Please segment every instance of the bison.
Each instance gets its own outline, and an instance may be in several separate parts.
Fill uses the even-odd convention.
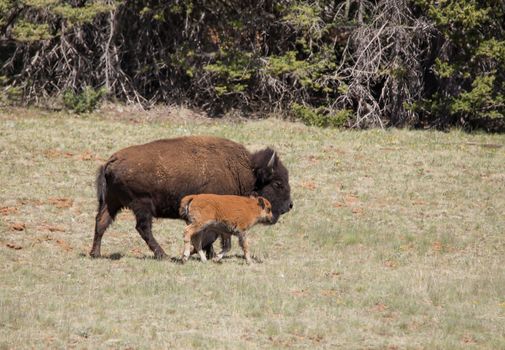
[[[220,261],[229,250],[230,235],[234,235],[238,236],[240,245],[243,250],[247,264],[251,263],[249,248],[246,231],[257,223],[263,223],[267,224],[272,222],[273,218],[270,202],[263,197],[247,197],[228,195],[201,194],[187,196],[182,199],[179,212],[181,217],[186,221],[187,225],[184,231],[184,249],[182,258],[182,262],[186,262],[190,254],[192,245],[194,250],[199,254],[202,262],[207,261],[202,245],[202,235],[208,227],[212,227],[221,235],[222,250],[216,258],[216,261]]]
[[[112,155],[99,169],[96,181],[98,202],[93,245],[90,253],[90,257],[99,257],[102,237],[105,231],[121,209],[128,208],[134,213],[136,220],[136,229],[158,260],[167,256],[153,236],[151,230],[153,218],[180,218],[179,209],[181,200],[185,195],[206,193],[248,196],[254,193],[271,201],[273,218],[272,223],[276,222],[281,215],[289,211],[293,205],[290,195],[289,175],[275,151],[268,147],[251,154],[244,146],[230,140],[207,136],[188,136],[178,138],[158,140],[149,143],[125,148]],[[212,245],[213,240],[206,239],[206,244]]]

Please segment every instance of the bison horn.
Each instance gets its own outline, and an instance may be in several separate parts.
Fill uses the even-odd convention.
[[[271,158],[268,163],[267,166],[267,168],[273,168],[274,163],[276,154],[276,152],[274,151]]]

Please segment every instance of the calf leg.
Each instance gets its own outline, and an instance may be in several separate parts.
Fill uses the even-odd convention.
[[[151,231],[152,225],[152,214],[140,211],[136,211],[135,214],[137,222],[136,224],[136,228],[139,233],[143,239],[147,244],[153,253],[156,259],[162,259],[167,257],[164,251],[159,245],[153,236]]]
[[[94,258],[100,257],[101,243],[102,238],[105,231],[108,227],[113,221],[117,213],[117,209],[115,210],[109,210],[109,208],[105,203],[99,210],[96,216],[95,225],[95,230],[92,248],[90,252],[90,256]]]
[[[239,240],[239,244],[241,247],[244,253],[244,255],[247,264],[251,264],[252,260],[250,256],[249,249],[249,245],[246,234],[245,232],[241,232],[238,236]]]
[[[192,224],[185,226],[184,233],[184,245],[182,257],[181,259],[182,263],[186,262],[188,259],[191,253],[192,244],[192,238],[198,231],[198,227]],[[201,249],[201,238],[200,240],[200,251]],[[196,247],[192,247],[196,250],[198,248]]]

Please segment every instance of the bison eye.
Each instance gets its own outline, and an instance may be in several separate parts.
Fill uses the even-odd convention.
[[[281,182],[274,182],[273,185],[276,189],[282,189],[283,186]]]

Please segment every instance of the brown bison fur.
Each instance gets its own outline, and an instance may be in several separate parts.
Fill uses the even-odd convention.
[[[106,229],[113,221],[119,211],[124,208],[132,210],[136,218],[136,229],[158,259],[166,256],[164,251],[153,236],[151,230],[153,218],[180,218],[179,211],[180,202],[183,197],[190,194],[208,193],[247,196],[256,193],[268,199],[272,205],[273,223],[277,221],[280,215],[289,211],[292,206],[288,172],[275,152],[269,147],[251,154],[243,145],[226,139],[204,136],[189,136],[151,142],[146,144],[128,147],[113,154],[99,170],[97,177],[98,212],[96,216],[94,239],[90,255],[99,258],[102,237]],[[209,237],[204,237],[208,244],[204,249],[210,251],[216,235],[209,231]]]
[[[219,260],[229,251],[230,245],[223,242],[229,242],[231,235],[237,235],[246,260],[249,265],[251,261],[246,231],[257,223],[271,223],[273,218],[270,201],[262,197],[245,197],[229,195],[199,194],[201,195],[188,195],[182,199],[179,213],[181,217],[186,220],[187,225],[184,231],[184,249],[182,259],[183,262],[187,260],[191,252],[192,246],[200,256],[202,262],[206,262],[206,256],[202,247],[202,233],[208,227],[213,227],[222,235],[223,249],[218,255],[216,260]]]

